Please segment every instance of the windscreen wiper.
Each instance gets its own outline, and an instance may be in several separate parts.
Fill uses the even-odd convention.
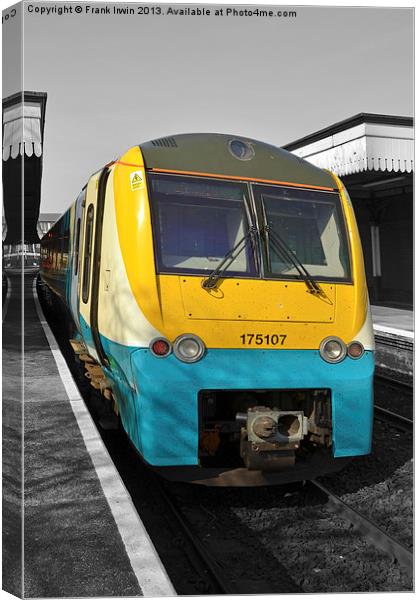
[[[202,287],[205,289],[213,289],[216,287],[219,280],[232,263],[246,247],[250,239],[254,237],[257,233],[257,230],[255,226],[251,226],[235,246],[223,257],[218,265],[202,283]]]
[[[266,235],[277,253],[281,256],[285,257],[287,261],[294,266],[307,286],[310,293],[320,295],[325,294],[316,281],[296,255],[279,234],[267,225],[264,228]]]

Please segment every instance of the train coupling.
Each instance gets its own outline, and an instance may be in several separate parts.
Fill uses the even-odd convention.
[[[248,469],[269,470],[277,470],[293,466],[295,462],[295,451],[299,448],[300,442],[308,432],[308,420],[302,411],[282,411],[262,406],[248,408],[247,413],[236,413],[236,419],[241,425],[241,436],[240,453],[243,460]]]

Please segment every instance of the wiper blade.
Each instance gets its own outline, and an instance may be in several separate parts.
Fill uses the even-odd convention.
[[[323,292],[319,285],[300,260],[279,234],[272,229],[267,224],[264,229],[269,240],[277,252],[288,260],[296,269],[307,286],[310,293],[314,294],[323,295]]]
[[[251,226],[239,241],[223,258],[218,265],[202,283],[202,287],[205,289],[213,289],[216,287],[219,280],[232,263],[246,247],[250,239],[256,235],[257,231],[256,226]]]

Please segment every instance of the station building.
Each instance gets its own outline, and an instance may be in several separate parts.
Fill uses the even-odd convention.
[[[413,119],[408,117],[361,113],[287,144],[282,147],[321,168],[329,169],[339,176],[348,190],[354,207],[364,251],[367,280],[372,304],[401,308],[413,308],[413,191],[414,145]]]

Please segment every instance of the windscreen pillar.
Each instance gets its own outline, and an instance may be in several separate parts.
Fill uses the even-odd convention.
[[[2,243],[7,244],[22,244],[39,243],[39,237],[37,231],[37,224],[40,206],[45,113],[47,94],[40,92],[28,92],[24,91],[3,99],[3,151],[2,158],[4,215],[6,224],[6,236]]]

